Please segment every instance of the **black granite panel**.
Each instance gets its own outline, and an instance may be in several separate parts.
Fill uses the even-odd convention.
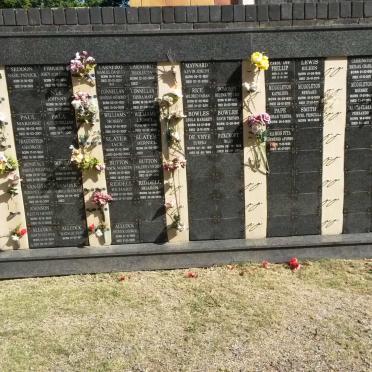
[[[63,65],[42,65],[40,66],[14,66],[6,68],[6,72],[15,138],[17,156],[20,162],[20,173],[23,180],[22,189],[29,235],[30,248],[69,246],[79,246],[85,244],[87,236],[81,175],[69,162],[70,156],[69,146],[76,140],[76,125],[73,111],[70,104],[72,92],[70,74]]]
[[[347,117],[345,139],[345,184],[344,207],[344,233],[359,233],[372,231],[372,121],[372,57],[353,57],[348,59],[347,84]]]
[[[166,230],[164,204],[164,189],[162,172],[161,153],[160,128],[155,100],[157,96],[157,79],[156,64],[106,64],[98,65],[96,73],[97,79],[97,91],[100,110],[104,154],[107,170],[106,174],[108,191],[114,199],[110,206],[110,213],[113,244],[152,242],[164,242],[166,238]]]
[[[270,68],[266,75],[266,98],[267,110],[273,120],[269,129],[269,140],[277,143],[277,148],[268,154],[268,159],[270,170],[268,177],[268,236],[277,236],[315,234],[320,234],[320,215],[319,210],[321,201],[322,139],[322,117],[323,113],[322,102],[324,86],[323,78],[324,72],[324,59],[302,59],[272,60]],[[293,226],[285,228],[285,223]],[[280,215],[288,217],[281,219]]]
[[[182,82],[184,94],[184,110],[187,117],[185,121],[185,138],[186,154],[188,163],[187,168],[190,240],[244,238],[244,233],[243,150],[242,125],[241,66],[240,62],[228,61],[220,62],[186,62],[182,64]]]

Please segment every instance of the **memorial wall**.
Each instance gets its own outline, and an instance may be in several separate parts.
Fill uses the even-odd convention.
[[[233,261],[248,257],[245,252],[272,250],[286,252],[287,246],[299,247],[352,246],[363,252],[371,248],[372,217],[372,50],[361,56],[362,46],[353,46],[355,52],[347,49],[347,38],[356,30],[343,30],[346,39],[339,48],[332,30],[313,31],[314,38],[326,38],[331,46],[304,48],[305,33],[290,30],[268,33],[282,43],[283,51],[263,33],[257,35],[246,29],[234,31],[170,33],[137,33],[129,35],[91,33],[77,37],[66,34],[57,37],[63,54],[59,51],[45,58],[49,41],[58,36],[46,35],[30,36],[42,56],[33,52],[8,57],[9,37],[3,38],[0,72],[0,128],[1,132],[0,169],[0,263],[15,259],[20,265],[26,258],[21,252],[30,252],[29,260],[40,261],[32,275],[59,272],[57,261],[49,272],[41,268],[43,259],[50,262],[59,257],[62,273],[108,271],[115,267],[116,258],[137,268],[144,266],[149,268],[182,266],[179,259],[198,265],[214,263],[213,254],[222,251]],[[106,267],[68,268],[68,257],[86,259],[91,254],[92,258],[111,256]],[[20,46],[28,42],[26,36],[12,35]],[[183,42],[190,48],[176,47]]]

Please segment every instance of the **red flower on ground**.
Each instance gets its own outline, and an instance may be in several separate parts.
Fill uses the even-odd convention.
[[[198,277],[198,273],[190,271],[189,270],[186,274],[185,272],[185,277],[190,278],[196,278]]]
[[[297,258],[296,257],[292,257],[289,262],[290,263],[288,263],[291,270],[295,271],[301,268],[301,264],[299,263]]]
[[[270,268],[269,267],[269,262],[267,260],[263,260],[265,261],[262,261],[262,267],[266,269]]]

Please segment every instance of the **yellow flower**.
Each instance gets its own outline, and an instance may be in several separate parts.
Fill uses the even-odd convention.
[[[253,54],[252,52],[251,59],[251,63],[256,65],[260,63],[261,62],[263,58],[263,54],[259,52],[254,52]]]
[[[269,60],[267,59],[268,60],[263,60],[258,64],[257,65],[258,69],[261,70],[268,70],[269,66]]]

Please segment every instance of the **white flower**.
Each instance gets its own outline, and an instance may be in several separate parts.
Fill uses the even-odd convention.
[[[171,135],[174,140],[178,142],[180,141],[180,136],[178,132],[172,132]]]
[[[78,52],[76,52],[75,59],[78,59],[79,61],[80,57],[80,53]]]
[[[78,110],[81,106],[81,101],[79,100],[73,100],[71,103],[71,105],[75,108],[73,109]]]
[[[177,231],[180,232],[184,231],[184,225],[181,223],[179,223],[177,227]]]
[[[4,152],[0,152],[0,162],[6,162],[7,161],[7,157],[5,156]]]
[[[0,123],[3,122],[7,121],[6,120],[6,117],[4,113],[0,112]]]
[[[95,233],[96,236],[98,237],[102,237],[103,235],[103,233],[101,229],[97,229]]]
[[[19,241],[19,236],[15,234],[13,234],[12,236],[11,234],[11,239],[14,241]]]

